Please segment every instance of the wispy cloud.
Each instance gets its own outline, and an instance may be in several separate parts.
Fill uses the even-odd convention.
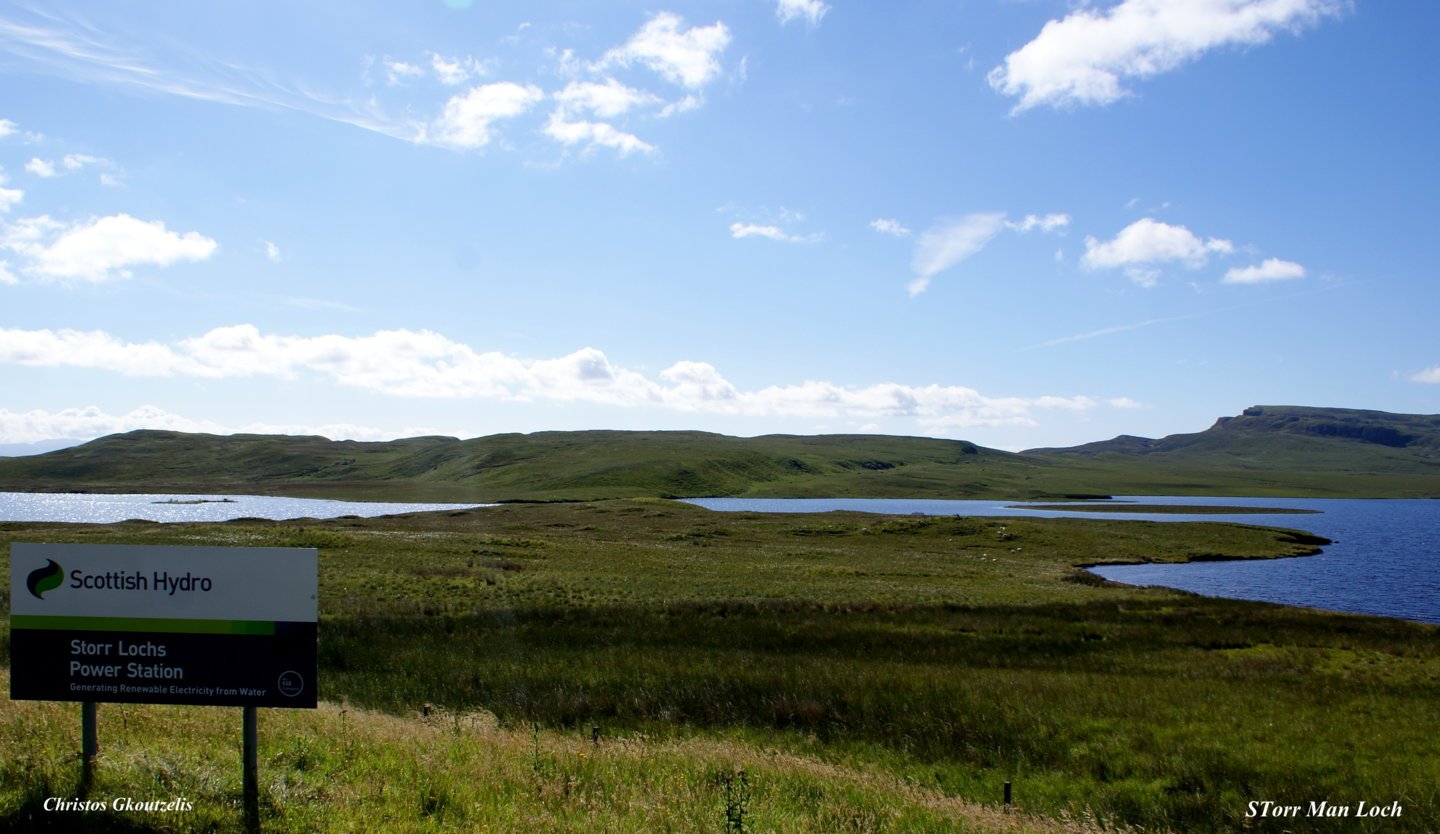
[[[907,291],[912,298],[926,291],[935,276],[955,266],[980,251],[1002,231],[1012,231],[1023,234],[1037,229],[1043,232],[1054,232],[1064,229],[1070,222],[1070,215],[1054,213],[1041,216],[1027,215],[1020,221],[1009,221],[1005,212],[981,212],[938,221],[918,237],[912,258],[911,269],[918,276],[907,283]],[[890,220],[875,220],[871,224],[872,229],[891,234],[909,234],[909,230]]]
[[[782,242],[797,243],[814,243],[823,239],[823,235],[817,233],[806,235],[800,235],[787,232],[778,226],[749,223],[733,222],[730,227],[731,236],[736,239],[741,239],[751,237],[758,237]]]
[[[919,276],[908,283],[907,289],[912,298],[925,291],[935,275],[954,266],[984,248],[1002,229],[1005,216],[1004,212],[971,213],[961,218],[943,220],[930,228],[919,237],[912,259],[912,270]]]
[[[532,82],[500,79],[480,85],[475,81],[493,74],[493,66],[470,56],[451,56],[432,51],[410,58],[368,58],[362,88],[340,94],[297,80],[285,80],[273,69],[244,66],[181,46],[146,44],[144,48],[89,24],[82,17],[31,9],[0,14],[0,49],[38,72],[86,83],[141,90],[203,101],[270,110],[289,110],[354,126],[410,142],[470,152],[492,147],[500,122],[525,116],[520,129],[546,137],[565,147],[607,147],[621,155],[654,151],[654,146],[613,120],[634,107],[654,108],[649,117],[664,118],[701,107],[704,88],[725,72],[720,58],[732,39],[728,27],[720,21],[704,26],[687,26],[680,16],[664,11],[652,16],[624,43],[591,62],[578,59],[571,50],[551,51],[575,81],[560,90],[546,90]],[[684,93],[672,102],[650,91],[627,87],[609,76],[610,69],[643,66]],[[552,96],[558,106],[541,120],[533,117],[539,103]],[[382,74],[385,89],[376,89],[370,73]]]
[[[821,0],[778,0],[776,8],[776,17],[782,25],[797,20],[802,20],[812,28],[818,26],[821,20],[831,8]]]
[[[1196,314],[1151,319],[1135,323],[1108,327],[1063,337],[1022,348],[1019,350],[1026,351],[1054,347],[1148,327],[1159,324],[1190,319],[1202,314]]]
[[[1006,221],[1006,228],[1022,233],[1026,233],[1037,229],[1045,233],[1054,232],[1066,228],[1072,220],[1068,214],[1052,213],[1041,216],[1033,215],[1027,215],[1020,221]]]
[[[872,220],[869,225],[873,230],[885,234],[897,237],[906,237],[912,234],[912,230],[906,227],[897,220],[884,218]]]
[[[265,72],[176,47],[171,54],[156,55],[153,50],[142,50],[75,17],[32,9],[24,21],[15,18],[22,10],[12,10],[10,17],[0,16],[0,49],[27,63],[34,70],[77,81],[138,89],[197,100],[270,110],[291,110],[408,140],[416,139],[416,128],[411,122],[389,118],[368,102],[322,95],[295,85],[279,82]]]
[[[398,86],[422,77],[426,74],[424,67],[406,62],[392,59],[387,56],[381,62],[386,74],[386,83],[390,86]]]

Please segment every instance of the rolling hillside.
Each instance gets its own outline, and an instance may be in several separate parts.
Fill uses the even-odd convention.
[[[257,435],[221,436],[138,430],[43,455],[0,460],[0,488],[33,490],[254,491],[291,494],[472,500],[538,500],[649,496],[758,495],[977,495],[993,488],[987,479],[1015,480],[1044,465],[962,441],[880,436],[772,436],[744,439],[699,432],[630,432],[596,431],[498,435],[461,441],[450,437],[420,437],[388,442],[331,441],[324,438]]]
[[[1101,494],[1200,494],[1413,497],[1440,497],[1440,416],[1261,405],[1220,420],[1205,432],[1151,439],[1127,436],[1075,447],[1008,453],[962,441],[873,435],[771,436],[739,438],[700,432],[587,431],[497,435],[479,438],[419,437],[387,442],[332,441],[324,438],[260,435],[220,436],[159,431],[134,431],[45,454],[0,460],[0,490],[259,493],[401,500],[560,500],[653,496],[1049,498]]]

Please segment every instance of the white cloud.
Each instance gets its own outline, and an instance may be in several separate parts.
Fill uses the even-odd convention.
[[[18,131],[18,125],[12,121],[7,119],[0,119],[0,138],[6,138]]]
[[[0,362],[42,367],[78,367],[107,370],[131,376],[179,376],[205,378],[270,377],[310,385],[314,378],[391,397],[574,402],[744,416],[872,419],[913,418],[921,425],[936,429],[1007,424],[1034,425],[1037,410],[1088,411],[1101,403],[1090,396],[995,397],[964,386],[884,383],[856,386],[813,380],[744,391],[731,384],[712,364],[689,360],[677,361],[654,378],[612,363],[601,350],[588,347],[554,359],[523,359],[494,352],[479,352],[431,331],[391,330],[358,337],[335,335],[299,337],[264,334],[249,324],[214,329],[199,336],[170,343],[128,343],[100,331],[0,329]]]
[[[683,29],[683,18],[670,12],[660,12],[653,17],[623,46],[610,50],[598,64],[598,70],[614,65],[627,65],[638,62],[646,66],[671,82],[693,90],[703,87],[720,74],[723,69],[717,57],[730,43],[730,33],[722,21],[708,26]]]
[[[608,76],[603,83],[589,82],[572,82],[560,91],[551,95],[566,111],[588,111],[602,118],[614,118],[624,114],[632,108],[656,104],[660,99],[649,93],[631,88]]]
[[[893,219],[880,218],[872,221],[869,225],[875,231],[898,237],[903,237],[908,236],[912,233],[911,229],[907,228],[897,220]]]
[[[1410,380],[1417,383],[1436,384],[1440,384],[1440,364],[1411,375]]]
[[[1218,47],[1263,44],[1279,31],[1297,32],[1326,16],[1337,15],[1349,5],[1345,0],[1125,0],[1103,11],[1083,7],[1061,20],[1049,20],[1034,39],[1010,55],[988,74],[989,85],[1002,94],[1019,97],[1015,113],[1040,105],[1057,106],[1107,104],[1129,94],[1122,81],[1169,72]]]
[[[544,128],[544,133],[562,144],[570,145],[581,143],[609,147],[615,150],[622,156],[635,152],[653,153],[655,148],[632,134],[621,131],[607,123],[582,120],[568,120],[561,110],[553,113]]]
[[[830,7],[821,0],[777,0],[776,16],[782,25],[798,19],[803,19],[811,27],[818,26],[824,15],[828,12]]]
[[[281,260],[281,252],[277,244],[267,240],[261,240],[266,257],[273,263],[279,263]]]
[[[1154,265],[1178,261],[1191,269],[1204,266],[1211,254],[1229,254],[1235,250],[1231,241],[1213,238],[1204,241],[1183,226],[1170,225],[1150,218],[1143,218],[1122,229],[1113,240],[1102,243],[1093,237],[1086,237],[1086,250],[1081,260],[1083,266],[1090,269],[1123,267],[1127,276],[1141,286],[1150,287],[1157,283],[1161,272]]]
[[[657,114],[658,118],[668,118],[673,115],[690,111],[699,108],[703,103],[703,97],[687,93],[683,98],[665,105]]]
[[[0,409],[0,443],[30,443],[47,440],[88,440],[107,435],[145,429],[221,434],[248,433],[306,435],[317,435],[336,440],[348,439],[370,441],[443,434],[460,435],[467,433],[443,431],[429,427],[409,427],[393,430],[343,423],[315,425],[252,423],[239,426],[228,426],[208,420],[196,420],[172,413],[151,405],[144,405],[124,414],[110,414],[94,406],[53,411],[37,410],[18,412]]]
[[[57,170],[52,162],[38,158],[33,158],[24,165],[26,171],[36,176],[44,178],[49,178],[57,176]]]
[[[474,87],[464,94],[455,96],[448,101],[441,115],[434,124],[434,139],[441,144],[459,149],[479,149],[488,144],[493,137],[491,126],[494,121],[522,115],[545,96],[535,85],[521,85],[510,82],[499,82]]]
[[[1107,404],[1113,408],[1130,410],[1139,409],[1143,409],[1147,407],[1145,404],[1128,397],[1119,397],[1107,400]]]
[[[474,76],[485,75],[484,67],[474,59],[469,57],[464,59],[444,57],[436,53],[431,53],[431,67],[442,84],[454,86],[464,83]]]
[[[412,79],[423,77],[425,73],[424,68],[418,65],[390,59],[386,57],[382,62],[386,72],[386,83],[390,86],[397,86],[403,84]]]
[[[0,250],[10,250],[25,259],[24,273],[41,279],[80,280],[96,283],[132,276],[129,267],[141,265],[169,266],[180,261],[200,261],[209,258],[217,248],[216,242],[196,232],[178,233],[168,231],[162,221],[142,221],[124,213],[66,226],[46,216],[24,218],[0,229]]]
[[[1158,285],[1162,272],[1157,269],[1148,267],[1130,266],[1124,269],[1124,274],[1134,283],[1143,288],[1152,288]]]
[[[652,153],[656,148],[632,134],[621,130],[609,123],[590,120],[579,115],[586,112],[604,118],[614,118],[623,115],[634,108],[658,104],[660,99],[646,92],[631,88],[607,76],[603,83],[574,81],[551,96],[559,106],[551,115],[543,130],[546,135],[566,145],[585,143],[588,148],[597,145],[613,148],[622,156],[637,152]]]
[[[22,201],[24,194],[23,190],[17,189],[9,189],[0,187],[0,213],[8,213],[12,207]],[[2,186],[9,180],[4,173],[3,168],[0,168],[0,186]]]
[[[174,373],[177,358],[169,347],[156,343],[125,343],[101,331],[47,330],[24,330],[0,328],[0,361],[30,366],[91,368],[112,371],[128,376],[167,376]]]
[[[119,176],[108,173],[102,173],[99,178],[100,185],[108,187],[119,187],[124,185],[123,179]]]
[[[1024,219],[1018,222],[1006,221],[1006,228],[1022,233],[1027,233],[1035,229],[1048,233],[1067,227],[1072,219],[1066,214],[1052,213],[1041,216],[1033,215],[1026,215]]]
[[[0,285],[17,285],[19,281],[9,270],[8,263],[4,261],[0,261]]]
[[[1300,264],[1275,258],[1268,258],[1260,264],[1241,268],[1233,268],[1228,271],[1221,282],[1231,284],[1250,284],[1303,278],[1306,274],[1305,268]]]
[[[912,259],[912,270],[919,276],[907,285],[909,294],[913,297],[925,291],[934,276],[968,258],[983,248],[1004,226],[1004,212],[970,214],[958,219],[943,220],[919,236]]]
[[[52,161],[39,158],[32,158],[25,164],[25,170],[33,175],[45,178],[59,177],[62,173],[76,171],[91,165],[112,166],[109,160],[84,154],[67,154],[61,160],[58,166]]]
[[[805,235],[797,235],[786,232],[778,226],[735,222],[730,225],[730,231],[733,238],[740,239],[751,237],[760,237],[782,242],[803,243],[811,243],[818,242],[823,236],[819,234]]]
[[[62,159],[62,163],[65,168],[72,171],[81,169],[87,165],[100,164],[107,161],[93,156],[82,154],[68,154]]]
[[[221,433],[218,425],[205,421],[191,420],[174,415],[152,406],[143,406],[123,415],[111,415],[93,406],[83,408],[73,408],[52,412],[40,410],[16,413],[0,408],[0,442],[23,443],[60,439],[87,440],[106,435],[141,429],[167,430],[193,432]]]

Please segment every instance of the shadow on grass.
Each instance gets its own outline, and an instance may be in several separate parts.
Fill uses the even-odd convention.
[[[33,832],[89,834],[156,834],[166,830],[120,812],[108,810],[113,798],[92,796],[90,801],[105,804],[106,810],[56,810],[56,801],[68,803],[84,801],[78,798],[86,795],[83,782],[78,782],[67,790],[43,781],[31,786],[18,806],[0,815],[0,834],[29,834]]]
[[[1119,721],[1161,702],[1189,710],[1224,689],[1240,708],[1261,689],[1307,705],[1313,699],[1315,671],[1331,651],[1434,657],[1434,627],[1397,621],[1318,613],[1279,606],[1169,595],[1163,598],[1082,603],[976,607],[746,601],[605,608],[528,608],[453,616],[343,619],[322,625],[321,666],[327,697],[405,715],[431,703],[457,710],[486,709],[503,719],[571,727],[602,719],[613,725],[648,729],[652,724],[797,730],[825,739],[859,738],[927,757],[952,758],[957,750],[1010,751],[1002,759],[1048,765],[1069,754],[1052,742],[1057,729],[1035,729],[1052,719],[1070,725],[1073,713],[1104,708]],[[1434,692],[1423,680],[1391,680],[1383,684],[1401,696]],[[1232,653],[1250,650],[1258,656],[1238,663]],[[994,764],[994,753],[975,752],[982,763]]]

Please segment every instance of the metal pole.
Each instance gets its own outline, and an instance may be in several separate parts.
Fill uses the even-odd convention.
[[[242,732],[243,762],[243,799],[246,830],[252,832],[259,832],[259,801],[257,759],[257,712],[254,706],[243,706]]]
[[[82,791],[87,792],[93,780],[95,761],[98,751],[96,715],[96,702],[90,701],[84,701],[81,706],[82,734],[82,766],[81,785]]]

